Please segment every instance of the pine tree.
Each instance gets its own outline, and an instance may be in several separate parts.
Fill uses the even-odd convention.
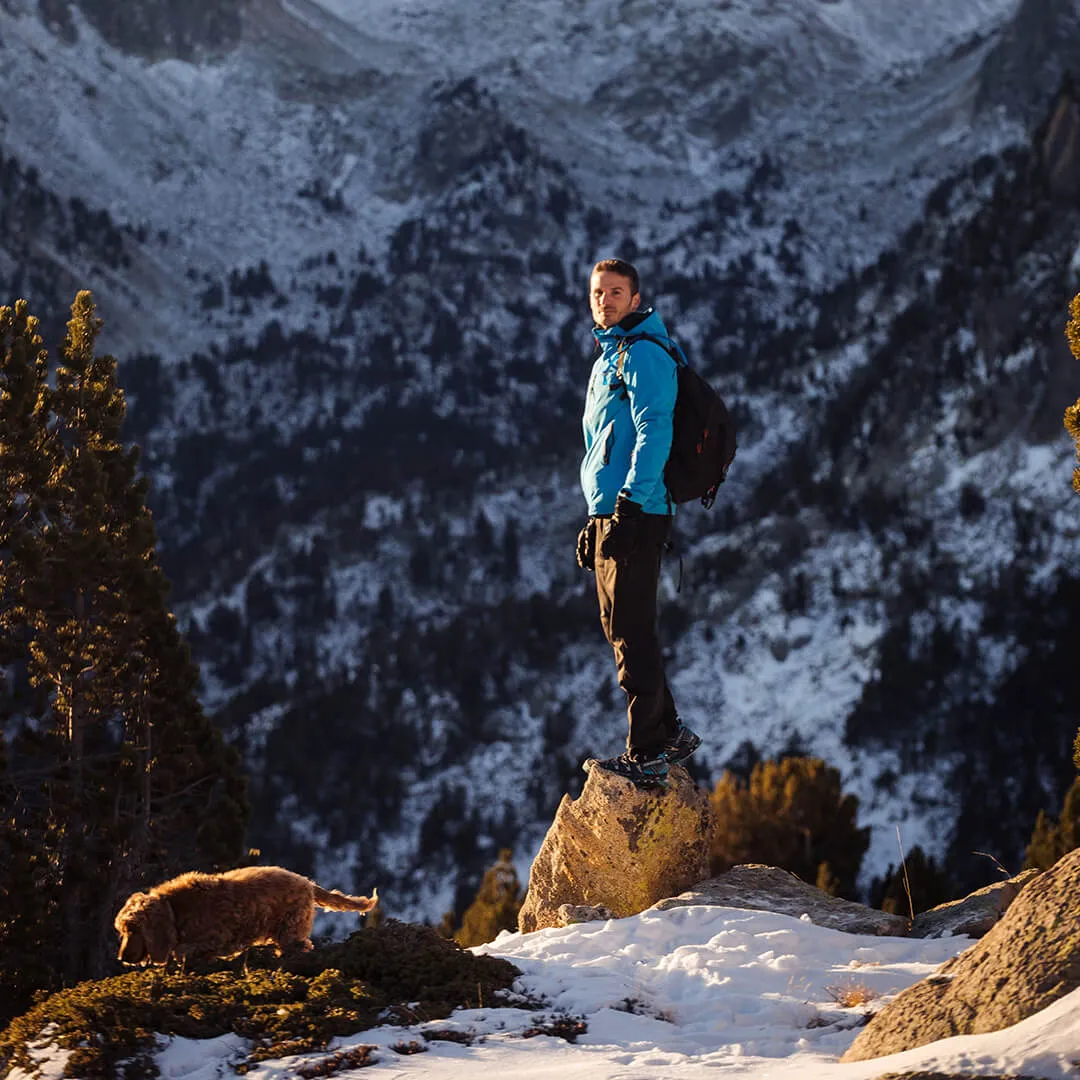
[[[19,300],[14,307],[0,307],[0,558],[0,664],[19,654],[25,619],[20,602],[20,591],[12,571],[13,559],[27,559],[27,550],[44,523],[55,460],[48,425],[47,357],[37,332],[37,320],[29,315],[27,301]]]
[[[62,871],[63,939],[67,946],[62,970],[73,975],[100,972],[104,967],[103,942],[108,940],[108,911],[118,906],[123,860],[113,857],[128,846],[122,792],[133,771],[131,740],[115,736],[119,726],[128,736],[124,705],[131,688],[129,656],[141,628],[133,613],[125,572],[130,566],[126,544],[138,544],[145,524],[136,510],[145,492],[143,482],[123,483],[134,478],[138,452],[124,449],[119,437],[125,409],[112,357],[94,355],[100,327],[89,292],[76,297],[51,396],[54,439],[59,445],[53,479],[55,498],[48,522],[33,548],[36,573],[22,578],[24,606],[32,633],[29,666],[32,683],[49,688],[60,765],[49,781],[50,812],[60,838],[58,861]]]
[[[1060,856],[1057,841],[1057,825],[1052,816],[1047,814],[1045,810],[1040,810],[1038,814],[1031,838],[1025,853],[1025,858],[1022,869],[1047,869],[1054,865]]]
[[[791,871],[805,881],[815,883],[833,895],[855,896],[858,870],[869,843],[869,829],[856,826],[858,799],[842,793],[839,772],[818,759],[791,756],[777,761],[762,761],[754,766],[746,783],[725,770],[710,797],[717,823],[712,840],[712,871],[717,874],[743,862],[767,863]]]
[[[1071,352],[1075,358],[1080,359],[1080,293],[1073,298],[1070,304],[1070,318],[1066,327],[1066,335]],[[1080,398],[1074,404],[1066,409],[1064,416],[1064,426],[1076,445],[1076,456],[1080,461]],[[1080,493],[1080,465],[1073,470],[1072,483],[1074,490]]]
[[[492,941],[502,930],[516,930],[518,916],[523,900],[520,884],[513,862],[513,852],[509,849],[502,849],[497,861],[485,874],[475,898],[464,913],[461,927],[454,935],[454,940],[466,948]]]
[[[1039,812],[1030,842],[1027,848],[1023,868],[1049,869],[1063,856],[1080,846],[1080,776],[1066,793],[1060,817],[1056,821],[1044,811]]]
[[[54,965],[65,981],[100,975],[108,968],[113,945],[112,920],[126,890],[185,869],[227,867],[242,853],[248,806],[238,758],[203,713],[196,694],[198,674],[167,606],[169,585],[155,558],[156,535],[145,499],[148,484],[137,475],[138,451],[122,445],[121,431],[126,409],[113,357],[95,353],[100,324],[89,292],[76,296],[52,392],[47,389],[39,356],[36,420],[24,402],[2,429],[17,456],[33,443],[50,464],[48,470],[22,470],[19,490],[6,494],[4,506],[23,509],[9,543],[0,548],[4,560],[0,587],[13,601],[3,635],[10,649],[20,646],[30,681],[47,700],[39,730],[26,730],[12,746],[18,762],[11,779],[27,809],[14,828],[18,837],[31,835],[50,858],[41,895],[55,904],[46,949],[62,944]],[[26,383],[25,345],[5,351],[5,385]],[[42,784],[19,780],[38,775]]]
[[[29,618],[24,605],[24,580],[39,571],[38,554],[56,498],[57,453],[49,422],[48,359],[26,301],[20,300],[12,307],[0,307],[0,661],[23,676],[29,641]],[[40,728],[38,712],[18,697],[10,681],[4,682],[3,730],[15,736],[19,753],[13,754],[0,736],[0,968],[7,991],[0,1021],[29,1004],[34,989],[55,986],[60,954],[54,929],[59,878],[55,858],[55,832],[40,781],[47,773],[40,765],[52,747],[48,730]],[[32,779],[19,784],[15,769]]]

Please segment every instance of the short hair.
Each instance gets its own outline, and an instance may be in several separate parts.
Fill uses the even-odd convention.
[[[630,263],[617,258],[603,259],[596,263],[592,272],[594,274],[607,271],[612,272],[629,279],[631,285],[632,295],[640,293],[639,275],[637,269]]]

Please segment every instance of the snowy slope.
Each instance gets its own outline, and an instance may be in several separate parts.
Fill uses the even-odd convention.
[[[513,990],[542,1005],[539,1011],[486,1003],[480,1008],[458,1011],[448,1020],[407,1027],[380,1027],[333,1043],[327,1052],[259,1063],[246,1074],[267,1080],[295,1075],[300,1068],[317,1068],[335,1053],[364,1043],[377,1047],[376,1076],[391,1069],[394,1076],[459,1080],[498,1071],[528,1080],[552,1077],[609,1080],[626,1077],[680,1080],[707,1076],[805,1078],[812,1080],[870,1080],[888,1073],[915,1072],[992,1076],[1013,1075],[1070,1080],[1080,1048],[1080,990],[1013,1027],[988,1034],[952,1038],[888,1057],[841,1066],[838,1061],[872,1011],[967,947],[971,939],[911,940],[850,935],[787,916],[712,907],[692,907],[525,935],[504,934],[477,951],[510,959],[523,973]],[[157,1056],[157,1063],[165,1080],[212,1080],[245,1055],[243,1040],[231,1035],[203,1042],[174,1037]],[[438,1029],[473,1034],[473,1045],[431,1040],[427,1052],[401,1057],[390,1048]],[[583,1020],[587,1030],[572,1044],[552,1035],[522,1036],[527,1030],[559,1018]],[[49,1046],[45,1038],[33,1052],[45,1078],[59,1076],[66,1053]],[[843,1008],[836,999],[844,989],[863,989],[871,1004]]]

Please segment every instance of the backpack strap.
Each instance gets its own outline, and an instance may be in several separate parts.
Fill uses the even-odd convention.
[[[680,347],[670,338],[665,340],[646,333],[639,333],[621,338],[617,346],[617,378],[625,391],[625,383],[623,375],[625,361],[631,346],[639,341],[646,340],[651,342],[663,349],[675,362],[677,367],[682,366],[688,366],[688,362],[682,352]],[[670,494],[665,487],[665,494],[667,505],[667,517],[672,518],[674,511],[673,505]],[[680,565],[679,584],[677,591],[681,590],[682,576],[682,557],[680,553]]]
[[[666,340],[647,333],[638,333],[621,338],[617,346],[617,376],[622,383],[625,360],[631,345],[643,340],[649,341],[663,349],[676,362],[677,366],[684,366],[689,364],[679,347],[671,337]]]

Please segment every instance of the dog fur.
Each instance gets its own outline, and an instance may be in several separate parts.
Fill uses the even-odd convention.
[[[115,918],[114,926],[120,937],[119,960],[128,965],[164,964],[172,957],[233,957],[256,945],[274,945],[279,953],[294,943],[306,950],[313,948],[310,937],[316,907],[328,910],[366,912],[378,905],[377,889],[370,898],[350,896],[337,891],[327,891],[305,877],[280,867],[247,867],[220,874],[187,873],[129,897]]]

